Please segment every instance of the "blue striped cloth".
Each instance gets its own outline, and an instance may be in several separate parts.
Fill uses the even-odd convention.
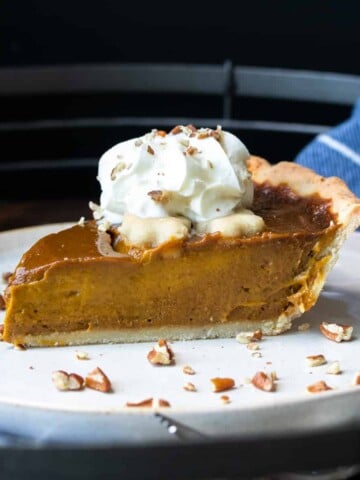
[[[319,174],[323,176],[336,176],[344,180],[353,193],[360,197],[360,98],[355,105],[352,114],[350,118],[337,126],[330,129],[325,133],[319,135],[304,148],[294,159],[295,162],[312,169]]]

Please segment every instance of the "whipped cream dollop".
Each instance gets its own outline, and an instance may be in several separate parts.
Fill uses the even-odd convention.
[[[120,224],[125,214],[129,214],[144,218],[184,217],[196,223],[230,215],[238,209],[251,206],[253,199],[253,184],[246,163],[249,153],[246,147],[235,135],[223,130],[219,127],[215,130],[207,128],[197,129],[190,125],[176,127],[169,133],[157,130],[153,130],[143,136],[116,144],[102,155],[99,161],[98,178],[101,187],[100,208],[104,218],[112,224]]]

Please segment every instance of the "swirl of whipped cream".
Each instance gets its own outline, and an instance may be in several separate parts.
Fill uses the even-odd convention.
[[[215,130],[205,128],[197,129],[191,126],[176,126],[170,133],[154,130],[139,138],[119,143],[104,153],[99,160],[98,177],[101,187],[100,206],[105,219],[113,224],[121,223],[125,214],[131,214],[139,217],[154,218],[173,216],[186,217],[195,223],[229,215],[239,208],[249,207],[253,199],[253,184],[246,166],[249,153],[244,144],[236,136],[219,128]]]

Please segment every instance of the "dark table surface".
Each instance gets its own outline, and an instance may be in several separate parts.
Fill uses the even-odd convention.
[[[0,205],[0,231],[26,227],[35,225],[39,225],[51,223],[78,221],[80,217],[91,218],[92,215],[88,205],[90,199],[96,202],[97,199],[78,198],[66,199],[48,199],[23,201],[3,202]]]

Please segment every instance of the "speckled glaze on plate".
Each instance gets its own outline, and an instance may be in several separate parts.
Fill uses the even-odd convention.
[[[0,345],[1,372],[0,393],[0,431],[10,431],[46,443],[57,442],[77,444],[139,444],[175,441],[153,409],[134,409],[125,406],[126,402],[135,402],[150,397],[167,399],[172,407],[160,410],[166,417],[192,429],[195,436],[214,438],[254,435],[262,436],[339,427],[360,422],[360,389],[351,383],[360,366],[360,233],[353,233],[344,244],[339,260],[330,274],[316,306],[295,322],[291,331],[276,337],[267,337],[259,343],[260,349],[255,353],[232,338],[171,343],[176,361],[173,366],[152,366],[146,357],[153,343],[96,345],[18,350],[3,341]],[[0,233],[0,272],[12,271],[23,253],[32,243],[44,235],[64,228],[70,224],[54,224],[27,228]],[[106,394],[86,388],[82,391],[59,392],[51,381],[52,372],[59,369],[84,375],[98,366],[110,377],[114,392]],[[349,342],[336,343],[328,340],[319,331],[320,321],[343,323],[354,325],[353,339]],[[262,392],[246,381],[260,370],[268,373],[275,371],[278,377],[275,393]],[[220,398],[223,393],[213,393],[210,380],[214,377],[233,377],[236,387],[225,393],[231,400],[225,405]],[[323,379],[333,390],[317,394],[308,393],[306,386]],[[305,356],[323,354],[328,364],[311,368],[307,366]],[[342,371],[339,376],[326,373],[330,362],[339,361]],[[196,392],[186,391],[182,386],[191,381],[197,388]],[[183,373],[184,365],[189,365],[197,372],[191,376]],[[75,354],[80,351],[88,353],[89,360],[79,360]],[[305,322],[311,323],[311,329],[299,332],[298,326]]]

